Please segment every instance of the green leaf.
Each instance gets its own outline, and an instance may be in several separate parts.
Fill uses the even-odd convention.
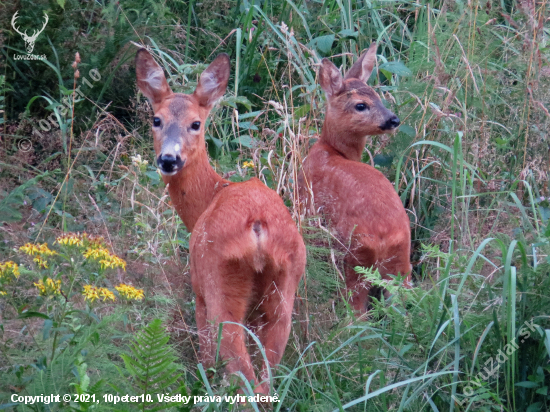
[[[18,318],[21,319],[34,318],[38,318],[49,319],[51,318],[47,315],[39,312],[32,311],[28,311],[20,314]]]
[[[25,193],[31,188],[38,184],[40,180],[47,176],[50,173],[46,172],[33,178],[11,191],[4,199],[0,201],[0,222],[12,222],[21,220],[22,215],[19,209],[24,206]]]
[[[391,61],[393,62],[388,62],[383,64],[379,66],[379,69],[383,69],[394,74],[401,75],[399,76],[408,77],[413,75],[412,71],[405,66],[401,61]]]
[[[50,331],[53,325],[53,321],[51,319],[47,319],[44,321],[43,332],[43,339],[46,340],[48,339],[50,335]]]
[[[63,9],[64,9],[65,4],[65,0],[57,0],[58,5]]]
[[[240,129],[253,130],[258,130],[257,126],[256,126],[251,122],[239,122],[238,124]]]
[[[311,41],[309,44],[309,47],[314,48],[325,54],[329,53],[332,49],[332,45],[335,39],[335,35],[334,34],[330,34],[328,35],[320,36],[313,39]]]
[[[539,383],[535,382],[527,381],[522,381],[524,382],[519,382],[514,385],[517,386],[527,388],[535,388],[539,387]]]
[[[252,106],[252,104],[246,97],[242,96],[230,96],[232,97],[225,98],[219,103],[222,105],[229,106],[234,108],[238,108],[237,105],[238,104],[244,105],[247,109],[247,110],[251,110]]]
[[[156,183],[160,182],[160,178],[159,174],[155,171],[148,171],[144,173],[152,182]]]
[[[232,140],[231,143],[238,145],[241,145],[248,148],[254,148],[257,144],[256,139],[253,138],[249,135],[242,135],[237,138]]]
[[[526,412],[537,412],[541,410],[542,404],[541,402],[537,402],[532,404],[526,409]]]
[[[399,131],[402,132],[411,137],[415,137],[416,135],[416,130],[412,127],[408,125],[402,124],[404,125],[399,126]]]
[[[536,393],[539,394],[546,396],[548,395],[548,387],[546,386],[543,387],[536,390]]]
[[[307,115],[311,110],[311,105],[309,104],[305,104],[301,106],[300,106],[295,110],[294,115],[296,119],[299,119]]]
[[[347,37],[357,38],[359,33],[360,32],[355,31],[351,29],[347,29],[340,31],[338,34],[339,36],[344,38]]]
[[[378,165],[384,167],[390,167],[393,161],[393,156],[391,155],[378,154],[376,155],[375,155],[373,160],[374,160],[375,165]]]

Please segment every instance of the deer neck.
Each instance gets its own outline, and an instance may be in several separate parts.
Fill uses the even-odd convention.
[[[345,124],[345,119],[341,118],[337,119],[330,116],[328,112],[324,122],[320,139],[321,142],[330,146],[348,160],[361,161],[363,151],[366,144],[367,136],[350,131],[349,125]]]
[[[213,170],[209,163],[205,149],[197,154],[182,170],[175,175],[165,179],[172,202],[178,214],[190,233],[192,231],[198,219],[207,208],[211,202],[215,194],[222,189],[223,185],[226,181]]]

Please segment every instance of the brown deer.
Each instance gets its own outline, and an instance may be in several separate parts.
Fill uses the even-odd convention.
[[[321,212],[335,231],[340,242],[349,247],[344,258],[346,286],[351,295],[351,305],[359,315],[365,312],[370,299],[369,294],[370,285],[362,280],[361,276],[355,272],[354,266],[376,267],[384,278],[389,274],[405,276],[404,286],[410,287],[411,270],[410,257],[410,222],[402,203],[392,185],[382,173],[369,165],[362,163],[361,159],[368,135],[378,135],[395,130],[401,124],[396,115],[386,108],[376,92],[366,84],[376,62],[376,44],[373,43],[351,68],[343,79],[336,66],[326,58],[322,60],[319,76],[321,86],[327,97],[326,115],[320,138],[313,146],[304,162],[298,181],[300,188],[300,197],[308,213]]]
[[[224,324],[220,349],[221,358],[227,361],[226,369],[229,373],[242,372],[249,382],[256,377],[246,345],[246,336],[243,327],[234,323],[244,324],[256,332],[264,348],[269,365],[274,366],[280,362],[290,333],[294,296],[305,268],[306,254],[304,243],[290,214],[280,197],[256,178],[238,184],[222,179],[210,166],[205,146],[205,121],[214,104],[225,93],[230,73],[230,61],[227,54],[219,54],[201,75],[195,91],[189,95],[172,92],[161,68],[144,48],[136,54],[136,70],[138,87],[151,103],[154,111],[153,124],[154,146],[159,167],[175,208],[188,230],[192,233],[190,242],[191,280],[196,297],[196,317],[202,362],[209,368],[215,360],[218,329],[220,322],[235,322]],[[263,383],[255,388],[258,393],[267,393],[269,389],[267,364],[263,366],[261,377]]]

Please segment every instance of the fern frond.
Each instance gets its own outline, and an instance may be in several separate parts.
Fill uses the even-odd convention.
[[[132,375],[134,384],[139,394],[151,395],[153,402],[144,402],[139,409],[145,411],[154,411],[167,408],[167,403],[160,405],[156,402],[156,393],[169,393],[177,389],[176,383],[181,376],[180,367],[176,362],[177,358],[174,348],[168,343],[169,339],[160,319],[156,319],[135,336],[134,340],[130,345],[130,353],[122,355],[127,371]]]

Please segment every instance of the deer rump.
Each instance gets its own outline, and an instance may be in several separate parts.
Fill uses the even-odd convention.
[[[190,244],[192,285],[197,298],[197,325],[202,334],[201,355],[207,364],[212,364],[218,330],[210,324],[204,324],[203,318],[218,324],[226,321],[243,323],[259,336],[262,343],[276,352],[274,359],[267,355],[272,367],[278,363],[286,345],[295,293],[305,265],[305,247],[297,233],[295,224],[281,198],[257,179],[253,178],[246,182],[231,184],[219,191],[197,222],[192,233]],[[243,346],[239,352],[222,354],[223,357],[238,358],[238,371],[248,367],[248,363],[241,357],[246,356]],[[240,326],[231,332],[242,340],[244,331]],[[234,341],[235,336],[223,337]],[[281,329],[273,334],[268,330]],[[225,324],[224,331],[230,328]]]

